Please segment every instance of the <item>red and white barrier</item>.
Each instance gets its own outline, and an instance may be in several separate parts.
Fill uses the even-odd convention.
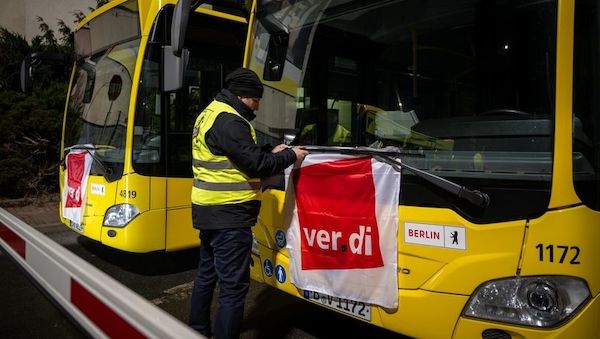
[[[41,233],[0,207],[0,245],[45,290],[76,322],[94,338],[201,338],[201,336],[184,324],[93,266],[56,243]]]

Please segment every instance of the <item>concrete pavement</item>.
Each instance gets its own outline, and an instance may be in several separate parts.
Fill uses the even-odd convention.
[[[44,233],[64,230],[64,227],[60,220],[59,213],[59,200],[58,195],[52,195],[45,198],[30,202],[24,201],[3,201],[0,206],[19,218],[28,224]]]

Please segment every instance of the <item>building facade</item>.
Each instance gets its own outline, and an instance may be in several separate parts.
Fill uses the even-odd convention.
[[[27,41],[40,34],[38,17],[44,18],[44,20],[55,33],[58,38],[58,21],[62,20],[72,29],[75,25],[75,14],[78,10],[87,15],[90,11],[89,7],[96,8],[97,0],[0,0],[0,26],[25,37]]]

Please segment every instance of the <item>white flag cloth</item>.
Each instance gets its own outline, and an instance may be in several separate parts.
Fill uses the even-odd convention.
[[[64,185],[62,195],[62,213],[63,217],[70,220],[75,223],[82,224],[86,200],[87,183],[93,160],[89,152],[93,152],[93,150],[78,150],[74,149],[68,153],[65,160],[66,168],[64,174]]]
[[[287,247],[290,258],[290,278],[292,283],[301,289],[383,306],[387,308],[396,308],[398,303],[397,252],[398,210],[400,183],[400,174],[392,166],[377,161],[368,156],[357,156],[334,154],[309,154],[302,163],[301,168],[286,169],[286,210],[293,213],[287,220]]]

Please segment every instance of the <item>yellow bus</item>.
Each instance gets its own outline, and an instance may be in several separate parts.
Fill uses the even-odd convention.
[[[254,230],[252,278],[296,296],[392,331],[417,338],[600,338],[600,330],[600,164],[600,107],[597,92],[600,88],[600,2],[591,0],[449,1],[387,0],[276,1],[262,0],[258,4],[247,65],[263,77],[266,89],[255,125],[263,143],[276,144],[281,141],[310,146],[311,152],[376,154],[385,149],[388,161],[402,166],[398,213],[397,250],[398,307],[393,309],[301,290],[289,281],[290,255],[286,246],[285,177],[272,178],[264,188],[261,214]],[[452,244],[430,235],[443,233],[447,229],[459,230]]]
[[[65,156],[74,151],[88,151],[93,159],[86,189],[86,201],[81,224],[64,218],[63,223],[84,236],[111,247],[130,252],[169,251],[198,246],[197,231],[191,227],[190,197],[191,187],[191,134],[196,116],[222,87],[222,81],[227,73],[243,64],[252,2],[224,1],[180,1],[176,8],[177,1],[131,0],[113,0],[90,14],[77,26],[74,33],[77,59],[74,66],[64,117],[60,179],[62,193],[64,189]]]

